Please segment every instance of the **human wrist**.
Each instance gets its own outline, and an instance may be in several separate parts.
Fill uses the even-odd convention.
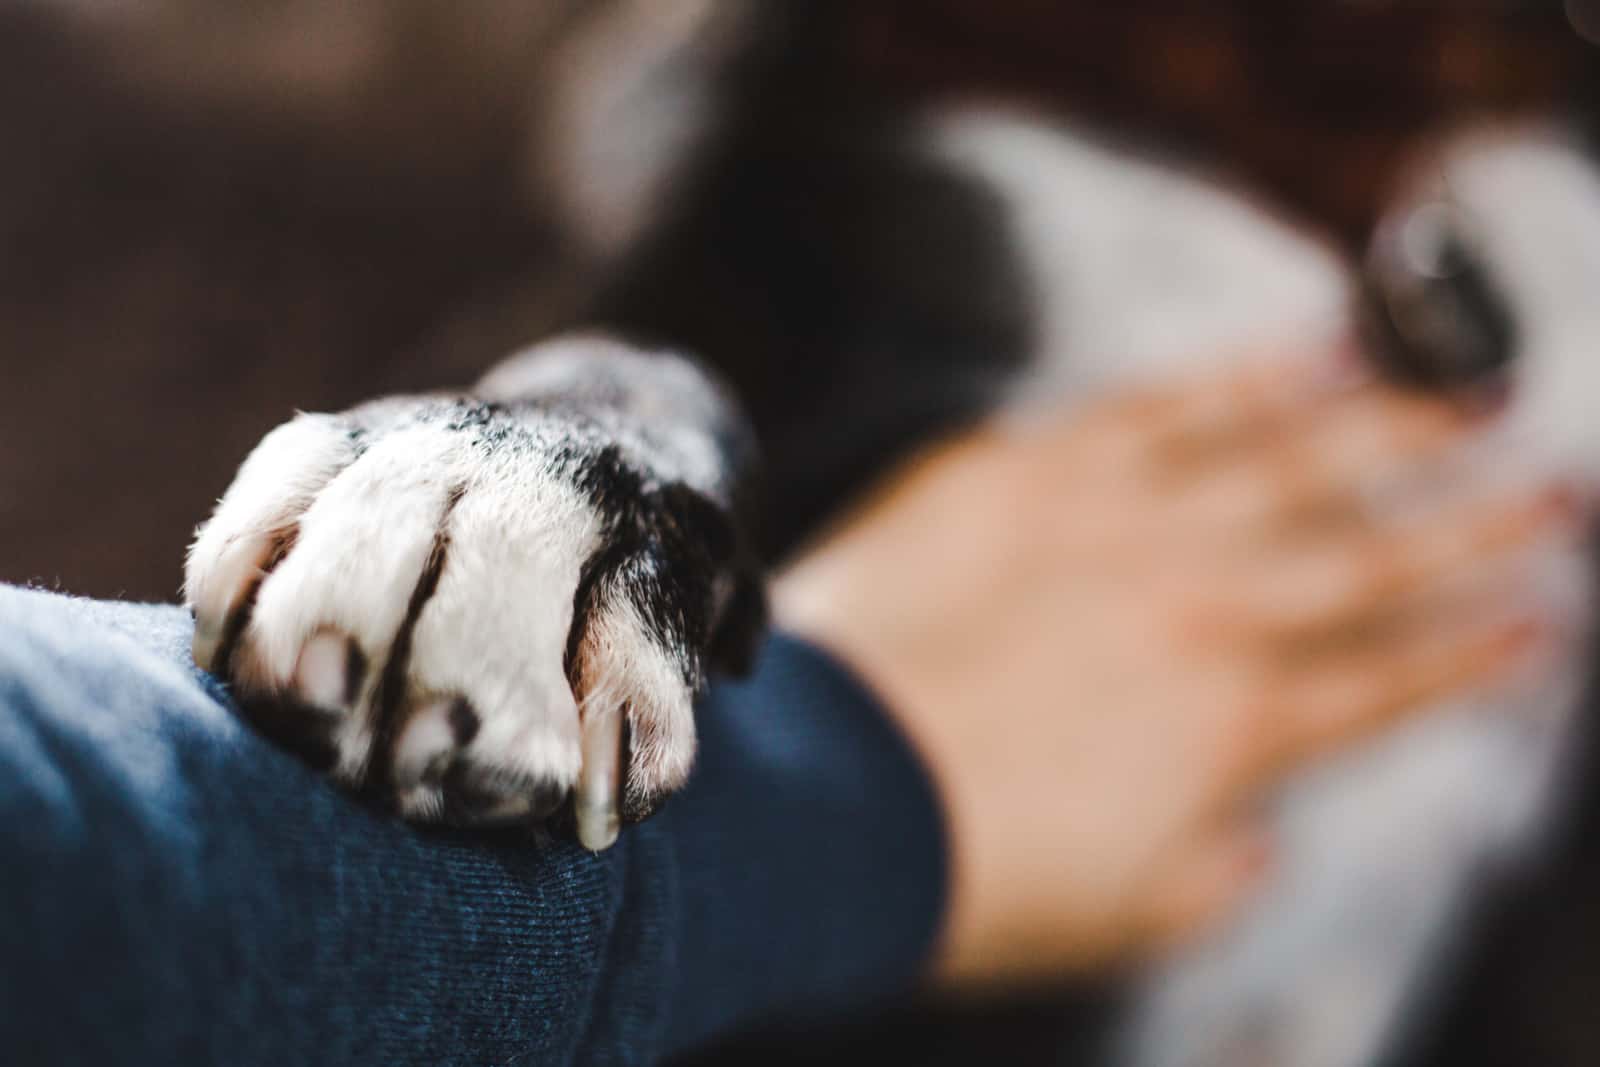
[[[895,726],[922,767],[935,796],[945,834],[946,854],[945,910],[928,964],[928,976],[937,984],[964,984],[983,972],[986,964],[981,937],[984,891],[974,873],[980,862],[974,855],[967,807],[955,799],[970,792],[962,785],[959,761],[952,758],[953,739],[939,729],[940,714],[911,714],[909,708],[928,712],[930,703],[924,689],[885,646],[880,633],[875,640],[850,602],[855,589],[837,561],[813,555],[797,562],[775,583],[772,599],[775,625],[819,648],[846,668],[875,699],[886,718]]]

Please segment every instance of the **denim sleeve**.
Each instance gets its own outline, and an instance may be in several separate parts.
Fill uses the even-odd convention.
[[[188,618],[177,608],[92,602],[0,586],[0,1050],[15,1063],[429,1064],[647,1063],[773,1016],[854,1008],[904,988],[921,968],[941,918],[945,869],[941,821],[923,770],[864,690],[818,650],[780,636],[769,639],[749,680],[716,686],[702,706],[700,762],[688,789],[598,857],[568,843],[543,844],[417,829],[355,804],[240,724],[220,687],[188,663]]]

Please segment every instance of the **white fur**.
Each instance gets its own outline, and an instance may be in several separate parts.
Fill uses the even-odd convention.
[[[1469,702],[1426,717],[1290,784],[1274,807],[1282,861],[1272,884],[1228,929],[1151,969],[1136,992],[1108,1061],[1121,1067],[1227,1067],[1248,1062],[1290,1067],[1351,1067],[1376,1062],[1426,988],[1428,972],[1483,885],[1531,842],[1548,807],[1575,716],[1582,662],[1575,642],[1555,668],[1498,701]],[[1347,270],[1326,248],[1217,184],[1007,115],[968,111],[935,127],[933,149],[998,192],[1007,204],[1043,316],[1034,374],[1016,399],[1032,405],[1170,369],[1206,356],[1236,356],[1276,341],[1294,347],[1349,331]],[[1572,468],[1600,474],[1600,422],[1591,414],[1600,391],[1600,190],[1592,165],[1550,137],[1526,131],[1463,139],[1448,157],[1449,192],[1475,218],[1493,268],[1524,326],[1512,425],[1483,452],[1520,457],[1512,478]],[[1587,560],[1575,554],[1541,559],[1534,593],[1555,612],[1580,613],[1592,579]]]
[[[574,233],[593,253],[612,254],[625,246],[651,218],[691,148],[712,119],[712,73],[742,32],[743,4],[708,0],[623,0],[582,25],[546,63],[533,109],[541,135],[529,140],[529,169],[550,180],[529,183],[542,196],[556,195],[562,206],[560,217],[573,220]]]
[[[598,382],[613,380],[626,386],[585,411],[605,440],[638,466],[664,481],[680,481],[715,498],[730,493],[728,461],[714,435],[731,404],[717,392],[719,387],[705,369],[670,351],[646,351],[606,334],[586,331],[564,334],[523,349],[496,364],[473,388],[476,395],[491,399],[581,394]]]
[[[1503,452],[1568,471],[1592,483],[1600,482],[1600,420],[1595,413],[1600,392],[1600,168],[1561,131],[1549,128],[1514,127],[1473,131],[1454,140],[1443,150],[1438,187],[1426,183],[1417,195],[1438,192],[1463,209],[1478,238],[1494,279],[1517,311],[1522,347],[1516,377],[1517,400]]]
[[[331,481],[300,516],[298,540],[292,552],[261,586],[241,653],[234,658],[235,677],[244,687],[271,691],[286,689],[305,642],[325,628],[353,637],[372,664],[383,664],[406,613],[409,597],[429,555],[450,491],[462,476],[466,458],[460,437],[435,426],[412,426],[392,431]],[[368,670],[356,707],[350,709],[338,732],[339,776],[355,779],[365,771],[372,734],[372,698],[382,671]]]
[[[187,558],[184,595],[195,616],[194,654],[199,665],[209,668],[222,634],[224,623],[255,579],[276,543],[310,501],[350,459],[354,452],[343,425],[331,416],[302,414],[267,434],[242,464],[238,477],[218,506],[212,520],[197,530]]]
[[[531,415],[520,423],[523,439],[493,450],[476,446],[472,434],[413,417],[439,401],[397,398],[367,410],[390,422],[367,433],[372,445],[358,457],[339,418],[306,414],[272,433],[248,460],[191,551],[186,584],[199,629],[218,634],[257,578],[271,535],[298,528],[294,548],[260,584],[249,624],[232,663],[236,682],[247,690],[292,693],[336,715],[337,776],[354,781],[363,777],[373,756],[376,689],[414,589],[441,534],[448,544],[437,587],[418,615],[412,637],[395,768],[402,810],[420,819],[439,815],[444,804],[436,786],[417,783],[424,768],[454,743],[447,716],[455,697],[468,699],[480,723],[462,755],[514,786],[536,781],[571,787],[581,771],[579,709],[563,663],[581,567],[599,545],[602,520],[553,457],[579,433],[571,425]],[[624,589],[602,600],[581,653],[587,711],[630,714],[638,739],[629,787],[655,795],[682,784],[694,751],[691,693],[681,671],[651,637]],[[354,705],[343,708],[345,637],[356,641],[369,664]],[[529,798],[509,794],[499,814],[523,810]]]
[[[939,156],[984,183],[1003,199],[1031,284],[1038,339],[1030,376],[1019,383],[1018,401],[1069,394],[1172,371],[1180,363],[1230,358],[1288,335],[1303,342],[1329,337],[1344,326],[1348,295],[1345,273],[1336,258],[1315,238],[1289,228],[1221,186],[1019,116],[970,108],[941,116],[930,130],[930,145]]]
[[[580,770],[577,705],[565,675],[563,660],[581,566],[598,544],[600,520],[572,487],[529,462],[529,456],[508,449],[473,469],[467,490],[449,518],[450,555],[438,588],[418,619],[411,659],[412,687],[415,692],[468,695],[482,722],[468,751],[475,761],[536,778],[571,785]]]

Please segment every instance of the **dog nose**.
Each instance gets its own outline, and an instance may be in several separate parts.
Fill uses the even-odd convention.
[[[1358,317],[1368,350],[1381,370],[1402,381],[1437,388],[1469,388],[1496,384],[1509,365],[1516,351],[1516,324],[1507,298],[1501,293],[1474,244],[1471,227],[1458,208],[1443,200],[1414,205],[1387,218],[1374,231],[1359,288],[1360,307]]]

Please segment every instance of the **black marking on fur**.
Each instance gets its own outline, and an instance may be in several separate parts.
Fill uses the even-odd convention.
[[[366,452],[369,446],[368,432],[365,427],[357,425],[348,427],[345,432],[346,441],[350,445],[353,460],[361,458]]]
[[[452,765],[455,755],[453,751],[437,752],[424,767],[420,776],[420,782],[426,786],[439,786]]]
[[[448,720],[456,746],[461,749],[467,747],[477,735],[481,722],[470,701],[463,697],[459,697],[451,704],[448,714]]]
[[[582,565],[575,593],[572,618],[564,652],[563,669],[570,684],[579,697],[580,709],[582,704],[579,688],[581,680],[578,676],[578,658],[591,621],[602,605],[602,582],[615,573],[625,559],[631,546],[625,542],[615,540],[593,553]]]
[[[716,623],[715,582],[742,548],[738,529],[727,507],[680,481],[655,485],[623,459],[618,449],[609,446],[586,458],[578,467],[576,482],[609,525],[604,545],[586,565],[581,588],[588,598],[575,604],[574,624],[587,623],[587,616],[598,604],[596,594],[630,596],[656,642],[678,661],[686,684],[697,689],[701,682],[701,657]],[[575,650],[580,641],[569,639],[569,650]]]
[[[257,731],[273,743],[297,756],[315,770],[325,772],[332,770],[338,761],[338,750],[335,738],[336,730],[341,717],[324,709],[277,695],[243,695],[237,698],[240,709]]]
[[[705,495],[680,482],[675,482],[662,487],[656,495],[662,506],[661,521],[680,539],[695,546],[697,552],[704,555],[709,563],[720,566],[732,559],[739,545],[733,520],[727,511]]]
[[[646,479],[642,473],[625,460],[619,447],[610,443],[596,450],[583,448],[575,441],[573,446],[557,457],[558,462],[572,468],[575,484],[596,510],[612,527],[614,533],[623,533],[638,524],[639,512],[646,489]]]
[[[460,397],[449,401],[439,407],[424,411],[417,416],[419,422],[432,422],[442,418],[445,430],[468,435],[473,446],[486,453],[498,452],[527,431],[516,419],[507,417],[507,408],[503,403],[468,397]]]
[[[444,775],[442,786],[445,820],[455,825],[478,826],[546,820],[566,802],[569,791],[563,786],[550,780],[483,765],[470,761],[456,761]],[[512,796],[528,799],[528,810],[503,817],[490,814]]]
[[[299,527],[295,524],[285,528],[276,535],[270,549],[232,615],[225,621],[223,635],[214,658],[213,671],[217,676],[231,680],[233,661],[240,641],[250,621],[261,585],[271,573],[287,556],[297,542]]]
[[[433,544],[408,602],[406,612],[394,638],[374,695],[373,751],[382,757],[372,760],[371,784],[379,788],[392,785],[394,750],[402,720],[407,675],[415,626],[423,609],[436,591],[445,566],[450,541],[449,518],[465,492],[465,488],[458,486],[448,494],[438,520]]]
[[[616,575],[618,595],[627,595],[641,615],[650,637],[676,661],[683,682],[696,692],[703,684],[703,653],[708,641],[711,605],[711,582],[715,572],[696,551],[666,540],[660,533],[651,532],[640,551],[626,561]]]
[[[347,637],[346,650],[343,700],[345,708],[354,708],[366,674],[368,663],[367,656],[354,637]]]
[[[760,639],[765,630],[768,619],[768,608],[763,577],[753,559],[730,576],[731,588],[717,615],[717,622],[710,639],[707,659],[717,669],[737,675],[745,675],[751,670]]]
[[[826,63],[793,62],[757,75],[777,82],[731,99],[725,138],[682,187],[671,214],[641,240],[580,319],[644,344],[695,353],[729,381],[760,433],[759,450],[777,487],[760,514],[761,556],[779,558],[914,446],[984,415],[1000,400],[1031,351],[1035,329],[1032,285],[1004,201],[997,193],[919,148],[896,109],[833,77]],[[738,294],[733,300],[706,300],[706,293]],[[754,517],[741,501],[742,519]]]
[[[648,794],[630,787],[633,745],[633,732],[630,719],[625,716],[622,723],[619,786],[619,816],[624,823],[638,823],[659,811],[668,799],[666,795],[658,792]]]
[[[710,498],[678,482],[655,489],[624,463],[615,448],[606,448],[579,466],[578,484],[609,523],[602,546],[582,565],[563,665],[582,706],[581,656],[589,629],[599,613],[609,609],[613,598],[626,596],[645,624],[648,637],[677,662],[685,685],[695,692],[702,688],[707,649],[737,667],[747,661],[766,614],[761,578],[729,513]],[[631,788],[633,725],[626,715],[623,723],[619,811],[625,822],[639,822],[659,809],[666,797]],[[570,811],[550,825],[568,827]]]
[[[601,547],[582,565],[564,660],[568,678],[582,703],[581,655],[588,632],[599,612],[607,611],[613,598],[626,596],[643,621],[649,638],[678,664],[684,684],[697,693],[703,686],[707,660],[737,671],[747,668],[767,616],[761,572],[728,509],[682,482],[653,487],[612,448],[604,448],[577,466],[577,484],[609,524]],[[625,821],[637,822],[656,812],[666,797],[630,788],[633,724],[624,718],[620,813]]]
[[[1425,272],[1398,250],[1397,222],[1381,228],[1371,247],[1360,285],[1356,318],[1366,347],[1382,370],[1401,382],[1424,387],[1467,390],[1501,383],[1518,346],[1518,326],[1509,303],[1468,234],[1469,225],[1434,203],[1429,215],[1416,210],[1404,225],[1423,220],[1440,248],[1436,259]]]
[[[623,460],[619,448],[608,446],[590,454],[563,457],[573,463],[576,485],[607,523],[601,546],[584,563],[575,595],[573,620],[568,637],[565,660],[569,678],[576,684],[577,659],[594,614],[605,609],[610,597],[623,594],[633,599],[655,640],[679,662],[690,685],[699,683],[696,651],[702,646],[693,633],[679,623],[668,601],[687,598],[664,596],[655,556],[661,553],[662,508],[660,500],[639,471]],[[690,551],[683,560],[674,559],[670,568],[682,582],[692,584],[706,568],[697,565],[694,557],[705,553]]]
[[[452,431],[461,431],[486,428],[494,422],[495,418],[503,409],[500,403],[492,401],[461,400],[453,407],[452,416],[446,424],[446,428]]]
[[[338,717],[323,709],[299,701],[282,694],[257,694],[234,692],[234,698],[239,709],[256,730],[274,744],[295,755],[315,770],[326,773],[335,766],[339,754],[334,738]],[[214,666],[216,675],[232,681],[234,661],[253,612],[260,589],[266,579],[290,554],[298,540],[298,525],[292,525],[278,533],[271,548],[234,613],[227,621]],[[347,658],[347,687],[352,667],[364,670],[364,657],[352,639]]]
[[[707,649],[716,644],[720,660],[737,664],[764,616],[759,574],[729,500],[739,478],[733,456],[711,492],[659,476],[645,434],[639,454],[616,442],[604,412],[631,426],[635,388],[649,386],[626,375],[583,367],[553,392],[544,381],[538,395],[502,397],[490,402],[468,397],[440,397],[413,417],[463,435],[483,451],[526,453],[552,476],[569,480],[603,521],[599,544],[579,570],[562,668],[582,708],[584,647],[603,612],[625,605],[639,616],[648,639],[675,664],[685,686],[697,692],[703,685]],[[526,796],[535,785],[492,781],[489,771],[450,768],[447,792],[450,820],[473,823],[512,793]],[[716,422],[702,429],[748,444],[748,434],[733,433],[744,425],[730,401],[725,412],[702,398],[682,411],[681,418]],[[381,726],[390,713],[380,711],[377,744],[391,753],[397,728]],[[386,674],[399,671],[396,660],[409,650],[399,640]],[[642,817],[655,807],[654,800],[634,802],[635,817]],[[383,686],[386,706],[400,699],[393,682]]]

